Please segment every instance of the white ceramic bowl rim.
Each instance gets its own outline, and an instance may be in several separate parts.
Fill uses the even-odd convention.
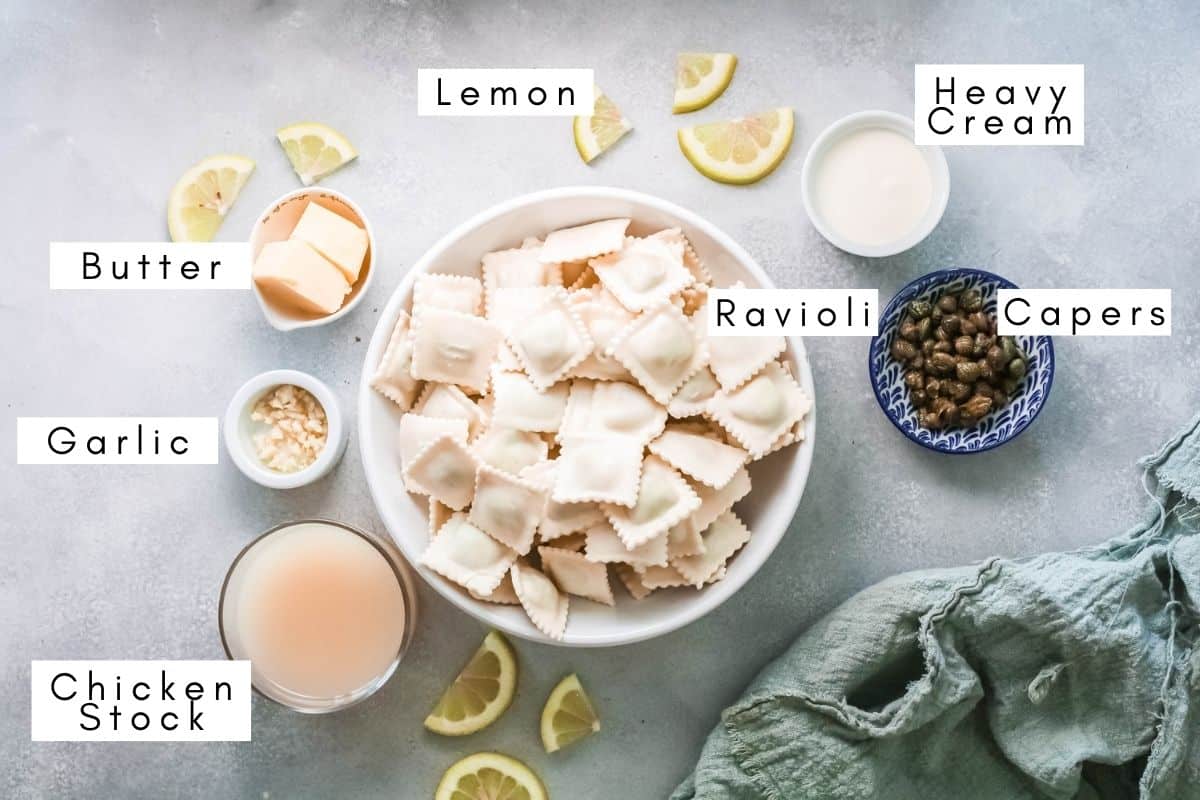
[[[377,242],[370,221],[357,204],[343,193],[320,185],[313,185],[289,191],[275,199],[259,214],[252,228],[248,242],[253,245],[266,219],[283,204],[311,195],[328,195],[352,210],[362,223],[368,238],[368,258],[355,295],[339,309],[332,314],[308,320],[289,319],[277,313],[265,299],[255,283],[251,283],[252,292],[264,317],[272,327],[283,332],[326,325],[347,315],[362,302],[374,278],[377,255]]]
[[[814,195],[816,165],[833,143],[854,130],[872,127],[884,127],[904,134],[910,139],[914,138],[914,125],[911,119],[895,112],[880,110],[865,110],[842,117],[826,127],[813,143],[805,157],[801,179],[803,204],[810,221],[823,237],[840,249],[853,254],[868,257],[885,257],[898,254],[913,247],[927,237],[938,225],[947,207],[950,191],[949,169],[942,149],[936,145],[918,146],[931,170],[934,195],[930,206],[919,224],[905,237],[880,245],[867,245],[849,240],[837,233],[819,213]]]
[[[416,276],[427,270],[452,244],[493,219],[525,207],[566,199],[608,199],[644,205],[677,219],[686,226],[702,230],[757,280],[763,288],[775,288],[774,283],[756,261],[739,245],[716,226],[684,208],[651,195],[613,187],[569,186],[520,195],[476,214],[443,236],[410,268],[388,300],[367,350],[360,380],[358,403],[358,426],[361,455],[369,489],[389,534],[401,524],[378,499],[403,488],[383,485],[362,443],[370,437],[366,429],[372,395],[370,380],[403,303],[409,299]],[[578,647],[600,647],[634,643],[666,634],[699,619],[733,595],[761,568],[789,527],[787,522],[778,530],[755,529],[755,536],[768,538],[770,546],[753,552],[744,549],[736,558],[748,565],[739,579],[731,577],[705,587],[669,617],[612,633],[582,634],[571,629],[570,620],[564,640],[551,640],[530,625],[513,625],[510,618],[485,602],[472,599],[467,594],[418,562],[417,558],[393,535],[399,549],[428,584],[458,608],[487,624],[518,637],[543,644]],[[816,411],[815,404],[805,421],[805,441],[799,445],[796,467],[788,470],[787,481],[779,487],[778,496],[800,503],[812,461]],[[812,387],[811,373],[802,339],[789,336],[789,345],[804,373],[800,381]]]
[[[250,479],[268,488],[283,489],[297,488],[314,482],[330,471],[341,455],[347,431],[345,421],[336,397],[326,384],[308,373],[289,369],[279,369],[261,373],[247,380],[236,392],[227,407],[224,423],[224,436],[226,448],[237,467]],[[255,453],[248,449],[248,444],[241,434],[242,416],[249,413],[249,406],[270,388],[290,383],[312,393],[325,410],[328,427],[326,444],[313,463],[295,473],[282,473],[271,470],[262,464]]]

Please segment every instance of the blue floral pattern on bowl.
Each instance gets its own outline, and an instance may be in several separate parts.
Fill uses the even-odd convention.
[[[912,300],[932,300],[943,293],[958,293],[968,289],[977,289],[983,294],[985,311],[995,315],[999,288],[1018,288],[1006,279],[985,271],[969,269],[953,269],[929,273],[908,284],[891,300],[881,314],[879,324],[880,334],[872,339],[869,356],[869,369],[873,388],[880,406],[890,421],[909,439],[927,448],[945,453],[960,454],[980,452],[1000,446],[1023,432],[1040,413],[1052,386],[1054,370],[1054,352],[1051,336],[1017,336],[1017,342],[1030,358],[1028,371],[1017,393],[1006,405],[988,414],[977,425],[934,431],[920,427],[904,381],[904,366],[890,355],[890,350],[906,306]]]

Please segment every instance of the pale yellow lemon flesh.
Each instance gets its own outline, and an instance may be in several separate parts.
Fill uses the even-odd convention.
[[[720,182],[735,184],[747,184],[755,182],[770,174],[782,161],[790,148],[794,130],[794,117],[791,109],[784,107],[745,117],[682,128],[678,131],[678,139],[681,150],[692,165],[705,176]]]
[[[189,168],[177,181],[168,198],[167,217],[169,233],[173,241],[211,241],[256,166],[254,160],[238,155],[222,154],[208,157]]]

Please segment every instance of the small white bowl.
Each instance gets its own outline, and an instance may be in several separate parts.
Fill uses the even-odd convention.
[[[720,287],[742,281],[749,287],[774,288],[771,279],[752,257],[729,236],[699,215],[659,198],[629,190],[600,187],[567,187],[518,196],[472,217],[440,239],[408,271],[382,309],[364,361],[358,396],[358,442],[368,486],[381,518],[399,548],[421,577],[446,599],[485,624],[521,638],[552,645],[596,647],[626,644],[663,635],[704,616],[736,593],[768,559],[790,526],[802,496],[812,460],[816,429],[815,411],[806,418],[803,442],[781,450],[748,466],[755,488],[737,507],[737,513],[753,532],[749,542],[729,564],[726,578],[699,591],[689,589],[656,592],[642,601],[633,601],[622,588],[615,587],[616,607],[572,599],[565,638],[552,641],[534,627],[520,607],[496,605],[477,600],[419,562],[428,542],[428,498],[405,493],[396,444],[402,414],[397,406],[372,389],[370,383],[399,314],[410,307],[416,276],[427,272],[478,275],[480,259],[485,252],[518,245],[526,236],[543,236],[551,230],[614,217],[630,217],[632,235],[644,235],[665,228],[680,227]],[[813,378],[802,340],[792,337],[784,355],[805,392],[815,398]]]
[[[349,430],[336,397],[325,383],[304,372],[283,369],[265,372],[255,376],[242,385],[232,398],[225,414],[224,438],[227,450],[241,472],[256,483],[272,489],[290,489],[311,484],[328,474],[343,456],[348,440]],[[326,414],[328,429],[326,445],[312,464],[294,473],[282,473],[270,469],[261,462],[256,454],[253,439],[257,423],[250,419],[251,410],[261,397],[273,388],[287,384],[295,385],[310,392],[322,406]]]
[[[910,140],[914,139],[914,126],[912,120],[897,113],[879,110],[869,110],[848,115],[834,122],[819,135],[806,155],[801,176],[803,205],[810,220],[820,234],[838,248],[853,254],[869,257],[884,257],[897,254],[913,247],[929,235],[941,220],[947,205],[950,191],[950,177],[947,163],[941,148],[936,146],[918,146],[930,170],[933,186],[933,196],[925,215],[909,234],[897,240],[880,245],[869,245],[852,241],[838,234],[819,213],[814,195],[816,166],[834,143],[853,132],[868,128],[884,128],[901,134]]]
[[[287,239],[308,204],[314,202],[361,226],[367,233],[368,247],[359,276],[342,306],[334,313],[322,316],[301,313],[279,307],[266,298],[253,282],[252,291],[268,323],[277,330],[285,331],[326,325],[350,313],[362,300],[373,279],[376,244],[372,226],[358,206],[345,195],[330,189],[314,186],[288,192],[270,204],[257,220],[250,234],[251,259],[256,259],[264,244]]]

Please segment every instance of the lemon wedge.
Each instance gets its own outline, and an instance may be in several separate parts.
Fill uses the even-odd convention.
[[[751,116],[683,128],[678,131],[678,139],[681,150],[694,167],[705,176],[716,181],[733,184],[747,184],[756,182],[769,174],[782,162],[788,151],[793,137],[794,117],[791,109],[784,107]]]
[[[211,241],[255,167],[255,161],[242,156],[223,154],[208,157],[193,166],[182,175],[173,188],[168,199],[167,218],[169,233],[173,241]]]
[[[424,725],[429,731],[448,736],[461,736],[479,731],[494,722],[506,711],[514,696],[518,673],[516,658],[510,644],[499,632],[491,631],[470,660],[443,694],[434,708],[424,721]]]
[[[589,163],[608,149],[632,129],[632,125],[622,114],[615,104],[597,88],[595,94],[595,102],[592,116],[578,116],[574,118],[574,139],[578,152],[585,162]]]
[[[555,752],[600,730],[600,722],[577,676],[573,673],[562,680],[551,693],[542,711],[540,728],[542,741],[546,752]]]
[[[466,757],[452,765],[444,774],[435,792],[434,800],[548,800],[548,795],[542,782],[530,768],[516,759],[494,752],[480,752]]]
[[[325,124],[313,122],[301,122],[279,129],[275,135],[304,186],[310,185],[337,170],[357,157],[357,151],[344,135]]]
[[[736,54],[728,53],[682,53],[677,56],[675,89],[673,110],[676,114],[690,112],[706,107],[718,98],[728,86],[733,76],[737,62]]]

